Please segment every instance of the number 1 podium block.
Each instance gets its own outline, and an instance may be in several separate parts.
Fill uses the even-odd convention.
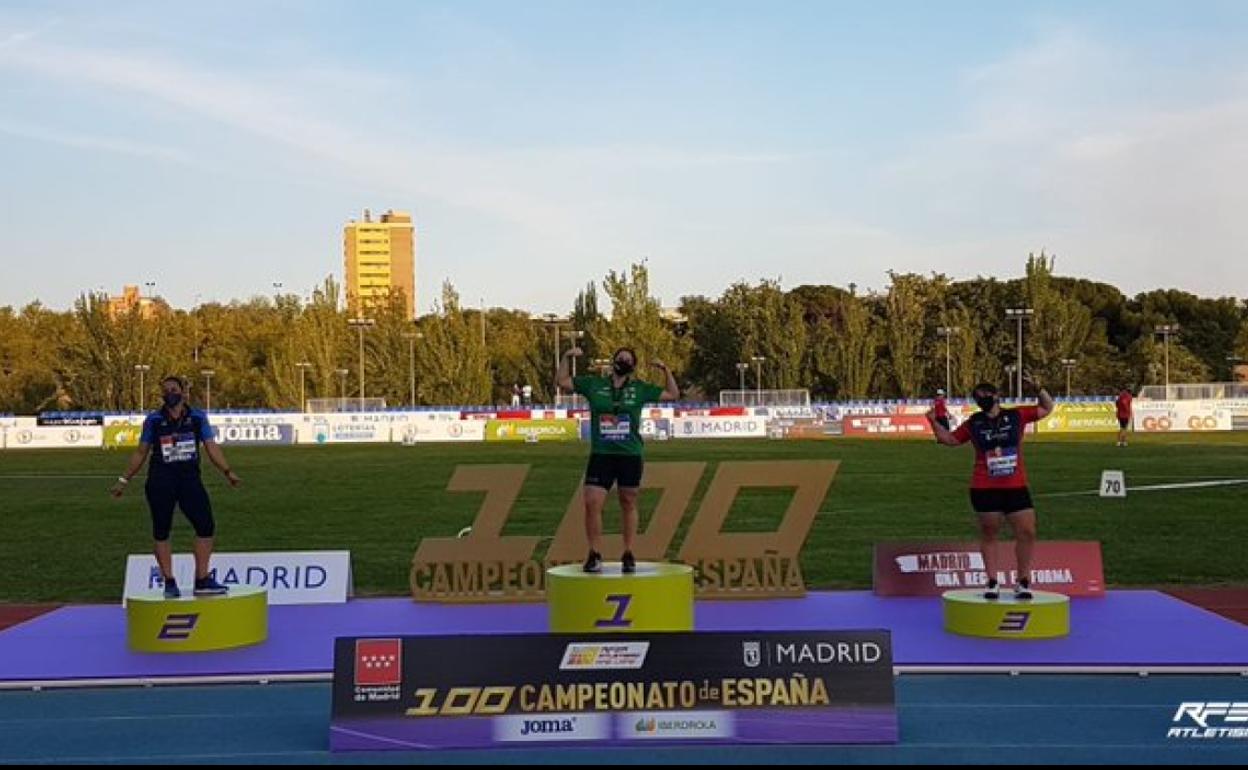
[[[567,565],[551,568],[547,573],[547,599],[551,632],[559,633],[604,633],[694,631],[694,584],[692,567],[680,564],[640,562],[634,574],[624,574],[618,563],[604,563],[601,574],[588,574],[578,565]]]

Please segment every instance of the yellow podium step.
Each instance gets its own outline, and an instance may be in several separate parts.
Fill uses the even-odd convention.
[[[983,589],[950,591],[943,594],[944,623],[946,631],[966,636],[1001,639],[1043,639],[1067,636],[1070,630],[1069,609],[1069,597],[1061,594],[1033,590],[1034,598],[1030,600],[1016,600],[1010,590],[1003,590],[999,600],[983,599]]]
[[[692,631],[694,627],[694,590],[693,569],[688,565],[641,562],[634,574],[623,574],[618,563],[604,563],[602,573],[586,574],[579,565],[567,565],[551,568],[547,574],[547,599],[551,631],[558,633],[598,633]]]
[[[225,596],[199,598],[188,596],[178,599],[165,599],[162,593],[128,595],[126,602],[129,647],[132,651],[151,653],[187,653],[225,650],[259,644],[267,639],[268,625],[267,590],[237,585]]]

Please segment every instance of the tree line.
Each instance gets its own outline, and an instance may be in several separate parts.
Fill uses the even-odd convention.
[[[552,403],[555,352],[581,346],[580,371],[595,369],[621,345],[636,348],[643,360],[662,359],[674,367],[689,400],[715,400],[722,389],[738,389],[746,362],[746,386],[773,389],[809,389],[814,400],[923,397],[949,382],[953,395],[964,394],[980,380],[1007,384],[1006,367],[1016,361],[1017,327],[1007,308],[1030,308],[1024,329],[1024,366],[1061,394],[1069,371],[1073,394],[1105,394],[1164,381],[1165,346],[1158,327],[1179,326],[1169,341],[1170,382],[1226,381],[1236,360],[1248,359],[1248,304],[1233,298],[1206,299],[1179,290],[1156,290],[1129,297],[1111,285],[1055,274],[1055,258],[1042,254],[1028,257],[1023,278],[954,281],[946,276],[890,272],[886,290],[860,294],[854,286],[805,285],[786,291],[773,281],[732,284],[720,297],[683,297],[677,314],[666,312],[651,290],[647,265],[635,264],[584,287],[563,318],[536,317],[519,310],[465,308],[453,286],[445,282],[433,313],[407,319],[400,296],[373,310],[364,337],[365,393],[397,406],[410,403],[413,381],[417,405],[507,404],[514,386],[532,385],[535,401]],[[210,370],[213,408],[298,408],[301,399],[358,396],[359,336],[350,325],[340,285],[329,277],[306,298],[285,294],[179,310],[162,306],[155,318],[110,315],[106,295],[83,293],[70,312],[53,311],[36,302],[22,308],[0,307],[0,412],[26,414],[50,410],[128,410],[156,403],[159,375],[173,373],[190,378],[202,403]],[[140,395],[138,365],[149,366]]]

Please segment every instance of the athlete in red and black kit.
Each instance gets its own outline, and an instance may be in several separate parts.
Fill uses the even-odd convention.
[[[1124,387],[1120,392],[1115,401],[1117,416],[1120,428],[1117,446],[1126,448],[1128,434],[1133,414],[1133,398],[1129,389]]]
[[[947,402],[946,392],[942,389],[938,389],[934,400],[933,409],[936,422],[942,426],[947,430],[951,430],[951,425]]]
[[[1036,536],[1036,516],[1028,485],[1022,447],[1026,426],[1047,417],[1054,409],[1054,400],[1043,387],[1038,390],[1039,406],[1002,409],[996,387],[986,383],[974,388],[973,397],[980,410],[952,432],[938,423],[933,409],[927,416],[938,442],[950,446],[959,446],[969,441],[975,446],[976,457],[970,492],[972,506],[978,515],[983,559],[989,578],[985,599],[999,599],[998,568],[993,547],[1004,520],[1008,519],[1015,536],[1018,571],[1014,597],[1024,600],[1032,598],[1029,579]]]

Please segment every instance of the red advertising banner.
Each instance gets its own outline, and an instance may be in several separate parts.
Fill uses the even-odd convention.
[[[850,437],[891,438],[900,438],[931,437],[932,433],[925,416],[900,414],[886,415],[873,415],[845,416],[843,435]]]
[[[675,409],[675,416],[680,417],[736,417],[749,416],[750,412],[747,407],[731,406],[716,407],[692,409]]]
[[[890,542],[876,544],[874,564],[874,593],[881,596],[938,596],[948,590],[986,586],[987,576],[978,543],[922,542],[904,543]],[[1099,542],[1037,542],[1031,578],[1032,587],[1074,597],[1104,597],[1105,591],[1101,548]],[[996,578],[1004,585],[1013,586],[1016,575],[1014,542],[999,542],[996,546],[1002,571]]]

